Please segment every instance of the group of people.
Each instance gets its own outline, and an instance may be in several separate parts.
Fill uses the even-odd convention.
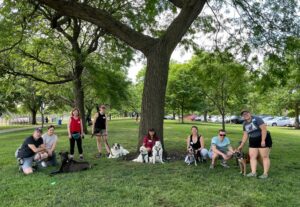
[[[272,146],[272,140],[270,134],[267,130],[266,126],[261,118],[254,116],[247,110],[242,110],[241,115],[244,119],[243,130],[243,137],[240,146],[234,150],[229,139],[226,135],[226,131],[222,129],[219,130],[218,135],[211,139],[211,145],[209,151],[205,147],[205,143],[203,135],[199,134],[198,126],[192,126],[191,131],[191,135],[187,137],[186,142],[188,151],[191,146],[195,152],[206,162],[207,158],[211,159],[210,169],[214,169],[216,165],[217,160],[221,159],[220,163],[223,167],[228,168],[227,160],[231,159],[235,151],[241,151],[248,138],[249,140],[249,151],[251,171],[247,176],[250,177],[256,177],[257,162],[261,162],[264,172],[258,178],[267,178],[270,166],[269,152]],[[22,162],[21,164],[22,169],[25,174],[29,174],[33,172],[32,166],[33,162],[39,163],[43,166],[51,165],[55,166],[57,164],[55,150],[58,137],[54,132],[55,126],[49,125],[47,133],[42,135],[42,128],[35,128],[33,135],[25,139],[17,154],[18,159]],[[83,155],[82,140],[84,137],[83,124],[78,110],[76,108],[72,110],[68,125],[68,135],[70,146],[70,159],[74,159],[75,144],[77,144],[79,159],[84,159]],[[98,151],[97,158],[102,157],[102,143],[104,143],[107,157],[110,153],[110,148],[107,137],[108,135],[108,131],[107,118],[105,114],[106,106],[101,104],[98,111],[94,116],[92,127],[92,135],[96,137]],[[152,148],[155,144],[155,142],[160,140],[153,128],[148,130],[147,134],[143,140],[143,144],[151,157],[152,152]]]

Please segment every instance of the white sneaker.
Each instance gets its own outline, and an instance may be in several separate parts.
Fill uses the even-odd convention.
[[[47,165],[45,161],[43,161],[42,160],[41,165],[43,168],[47,167]]]
[[[227,166],[227,163],[224,161],[223,160],[220,164],[225,168],[230,168],[228,164]]]

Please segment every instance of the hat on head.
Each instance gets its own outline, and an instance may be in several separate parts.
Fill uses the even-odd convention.
[[[250,113],[251,112],[247,109],[243,109],[241,112],[241,117],[245,111],[246,112]]]
[[[42,128],[38,127],[39,128],[35,128],[34,132],[35,131],[42,133],[43,132]]]

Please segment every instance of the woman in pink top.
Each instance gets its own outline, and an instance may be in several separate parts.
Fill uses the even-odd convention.
[[[152,148],[155,144],[156,141],[160,141],[160,140],[157,136],[155,130],[152,128],[148,130],[148,133],[146,137],[145,135],[143,142],[143,146],[147,149],[149,156],[152,156]]]

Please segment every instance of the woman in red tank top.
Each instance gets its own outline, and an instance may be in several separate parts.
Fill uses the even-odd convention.
[[[68,133],[70,144],[70,158],[73,159],[74,155],[75,141],[77,144],[78,151],[80,155],[80,159],[84,159],[83,158],[82,140],[84,136],[83,131],[83,126],[82,121],[79,114],[79,110],[76,108],[72,110],[70,119],[69,120],[68,129]]]

